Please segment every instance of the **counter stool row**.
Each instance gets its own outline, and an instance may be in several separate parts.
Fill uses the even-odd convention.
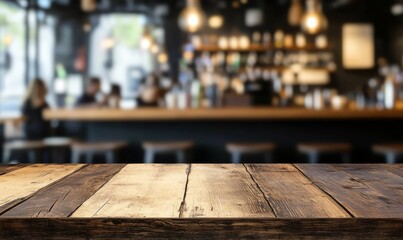
[[[72,140],[60,138],[50,138],[43,141],[18,141],[5,144],[4,149],[3,163],[7,163],[13,151],[27,151],[31,163],[37,162],[38,158],[38,153],[49,148],[71,148],[72,152],[72,163],[79,163],[83,156],[87,163],[92,163],[95,154],[103,155],[107,163],[113,163],[117,162],[117,152],[127,147],[127,143],[123,142],[88,143],[76,142]],[[171,154],[175,155],[177,163],[182,163],[191,162],[191,151],[194,146],[193,142],[144,142],[143,146],[144,152],[144,163],[154,163],[157,155],[162,154]],[[352,148],[351,144],[339,143],[316,143],[314,144],[300,144],[296,147],[299,153],[307,155],[309,163],[319,163],[321,155],[328,154],[336,154],[340,156],[343,163],[350,163],[350,155]],[[232,163],[241,163],[244,156],[253,154],[254,155],[258,154],[264,156],[266,162],[272,162],[272,156],[277,146],[272,143],[228,143],[226,149],[231,156]],[[383,144],[383,145],[373,145],[373,152],[384,156],[388,164],[396,163],[398,155],[403,155],[403,144]]]

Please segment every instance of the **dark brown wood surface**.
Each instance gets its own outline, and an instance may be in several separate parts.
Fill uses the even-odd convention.
[[[14,217],[38,218],[36,217],[59,218],[68,217],[91,196],[95,193],[119,171],[125,166],[123,165],[90,165],[85,167],[81,170],[68,176],[60,181],[50,186],[44,188],[40,190],[29,199],[16,206],[7,212],[0,216],[0,218]]]
[[[334,239],[403,239],[403,165],[257,165],[253,164],[237,165],[124,165],[44,165],[22,166],[0,166],[0,239],[167,239],[231,239],[235,238],[254,239],[315,239],[319,238]]]

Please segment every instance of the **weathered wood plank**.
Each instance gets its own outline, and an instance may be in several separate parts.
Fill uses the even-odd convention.
[[[89,165],[78,171],[66,177],[60,181],[50,186],[44,188],[39,191],[29,199],[1,215],[0,218],[15,217],[23,218],[36,217],[45,217],[49,218],[62,217],[68,217],[80,206],[114,176],[118,172],[126,165]]]
[[[190,218],[204,218],[208,217],[229,218],[267,217],[271,218],[275,217],[267,201],[259,189],[246,170],[243,165],[192,165],[189,177],[188,187],[186,194],[185,203],[181,217]]]
[[[1,213],[10,208],[10,207],[23,201],[40,189],[59,180],[80,169],[83,165],[31,165],[4,175],[0,176],[0,213]]]
[[[402,194],[403,178],[380,168],[378,172],[372,167],[365,165],[351,165],[350,167],[346,165],[335,166],[327,165],[297,165],[297,167],[317,185],[329,194],[349,211],[354,217],[369,218],[403,218],[403,209],[402,207],[403,201]]]
[[[3,175],[19,169],[25,166],[23,165],[0,165],[0,175]]]
[[[270,219],[266,218],[250,219],[150,219],[79,219],[69,218],[67,219],[0,219],[0,239],[102,239],[221,239],[225,240],[230,239],[337,239],[374,239],[385,240],[402,239],[403,219],[357,219],[353,218],[337,219]]]
[[[277,217],[290,218],[339,218],[350,217],[350,215],[338,204],[303,175],[292,165],[257,165],[247,164],[246,167],[269,201]]]
[[[94,217],[128,217],[137,218],[150,217],[161,218],[178,217],[186,186],[188,165],[127,165],[96,193],[81,206],[71,217],[89,218]]]

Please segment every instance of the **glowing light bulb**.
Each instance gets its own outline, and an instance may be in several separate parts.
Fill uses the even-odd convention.
[[[224,22],[224,20],[222,16],[218,15],[214,15],[210,17],[208,23],[211,28],[216,29],[221,28],[223,26]]]
[[[141,49],[146,50],[150,49],[150,48],[152,44],[152,40],[148,37],[143,37],[141,40],[140,45]]]
[[[154,43],[153,45],[152,43],[151,49],[150,49],[153,54],[157,54],[159,51],[159,46],[158,45]]]
[[[163,52],[159,54],[158,57],[158,61],[160,64],[164,64],[168,62],[168,57],[166,53],[164,52]]]
[[[200,4],[199,0],[187,0],[187,5],[186,7],[181,14],[179,20],[179,26],[185,31],[191,32],[195,32],[199,30],[203,25],[205,17],[203,12],[201,8],[200,9]]]
[[[327,20],[325,16],[322,12],[322,8],[320,3],[319,0],[307,0],[307,11],[303,18],[302,19],[302,29],[306,32],[310,34],[315,34],[321,31],[326,29],[328,24]]]

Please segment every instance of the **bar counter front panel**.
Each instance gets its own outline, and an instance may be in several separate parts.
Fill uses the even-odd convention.
[[[403,111],[399,110],[363,110],[359,111],[347,110],[336,111],[332,110],[317,111],[300,109],[275,109],[261,108],[248,109],[215,109],[181,110],[145,109],[134,110],[94,109],[61,109],[47,110],[44,115],[46,119],[62,121],[68,135],[80,138],[87,141],[104,141],[125,140],[129,142],[130,146],[124,154],[124,160],[130,162],[143,157],[142,142],[147,141],[192,141],[196,144],[193,153],[193,161],[201,163],[207,162],[222,163],[229,162],[230,158],[225,149],[225,145],[230,142],[272,142],[277,144],[278,148],[275,154],[275,160],[281,162],[297,162],[304,158],[299,156],[295,148],[298,143],[344,142],[353,144],[353,151],[352,158],[354,162],[366,162],[381,161],[383,158],[374,158],[371,152],[371,146],[376,143],[403,142],[403,131],[402,127]]]

